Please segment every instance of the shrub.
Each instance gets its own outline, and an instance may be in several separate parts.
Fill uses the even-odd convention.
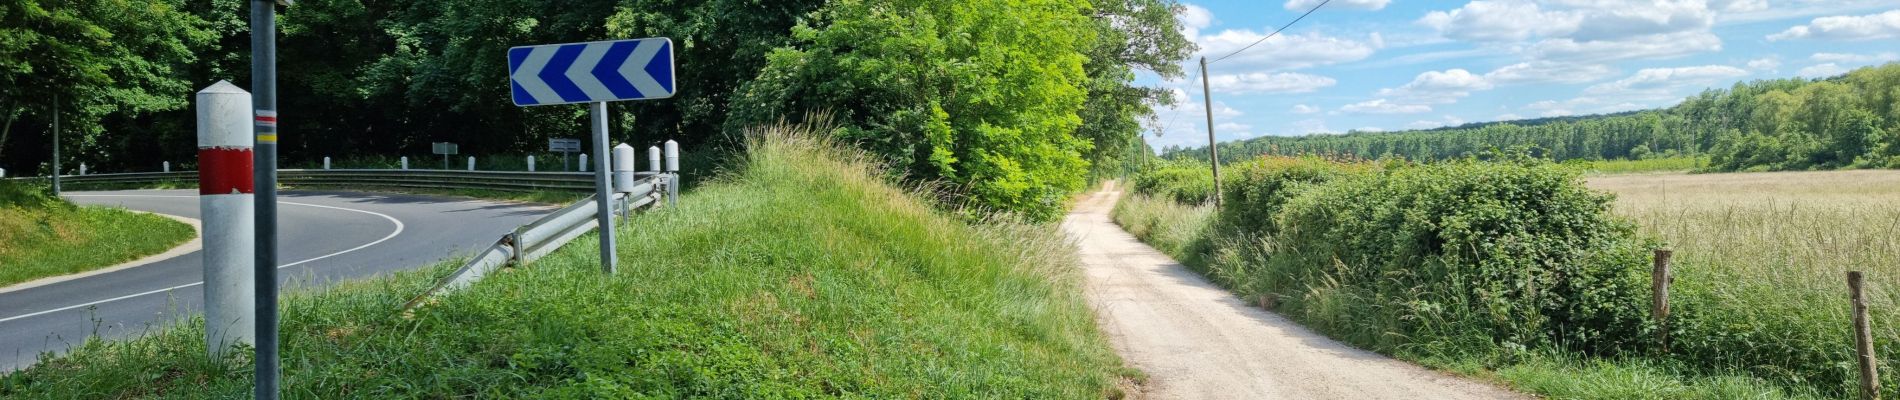
[[[1454,354],[1470,350],[1519,349],[1549,345],[1595,354],[1611,353],[1637,345],[1644,331],[1643,273],[1647,243],[1637,238],[1632,225],[1609,216],[1609,197],[1584,188],[1573,173],[1549,163],[1491,163],[1461,162],[1401,169],[1341,180],[1290,199],[1275,220],[1281,231],[1272,238],[1279,251],[1271,254],[1263,273],[1275,278],[1263,289],[1287,306],[1288,313],[1338,337],[1383,351],[1410,349],[1429,354]]]
[[[1142,194],[1172,200],[1184,204],[1197,205],[1210,201],[1213,193],[1213,183],[1211,171],[1206,164],[1179,162],[1164,165],[1158,168],[1137,175],[1133,181],[1135,191]]]

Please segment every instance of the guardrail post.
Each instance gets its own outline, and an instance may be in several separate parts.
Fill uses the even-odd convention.
[[[405,155],[400,158],[400,169],[405,170],[409,169],[408,159]]]
[[[467,162],[467,171],[475,171],[476,165],[476,158],[470,155]]]
[[[532,155],[527,155],[526,160],[527,172],[535,172],[536,169],[535,164],[535,157]]]
[[[256,231],[253,168],[253,100],[250,94],[227,82],[221,81],[197,94],[200,205],[203,224],[203,263],[207,349],[214,359],[221,357],[235,343],[254,343],[256,328],[255,244],[253,240]]]
[[[323,170],[327,170],[331,169],[331,158],[327,156],[323,158]]]

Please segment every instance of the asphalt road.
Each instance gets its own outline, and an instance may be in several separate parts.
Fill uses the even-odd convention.
[[[324,191],[288,191],[280,193],[280,277],[285,288],[311,287],[424,266],[483,249],[514,228],[556,209],[552,207],[427,196]],[[108,340],[143,335],[202,311],[202,253],[192,253],[142,266],[0,294],[0,372],[31,366],[42,352],[61,352],[95,334]],[[198,219],[200,203],[195,190],[157,190],[151,191],[70,192],[65,196],[78,204],[113,206]]]

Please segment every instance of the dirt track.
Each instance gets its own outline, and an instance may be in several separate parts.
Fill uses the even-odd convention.
[[[1153,399],[1474,399],[1527,398],[1515,392],[1429,370],[1342,344],[1304,328],[1276,314],[1250,306],[1115,226],[1108,214],[1121,194],[1112,184],[1081,202],[1063,223],[1063,230],[1077,243],[1086,268],[1087,295],[1098,316],[1098,324],[1125,360],[1149,376],[1138,397]]]

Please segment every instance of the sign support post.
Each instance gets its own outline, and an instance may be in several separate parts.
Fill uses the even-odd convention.
[[[606,102],[595,102],[590,104],[594,147],[594,155],[591,159],[595,165],[595,176],[600,245],[603,272],[611,275],[616,273],[617,261],[612,218],[613,214],[611,181],[610,176],[612,172],[609,163],[611,159],[608,134],[608,108]]]
[[[277,124],[275,37],[276,33],[275,8],[279,2],[288,5],[288,0],[251,0],[250,5],[253,93],[255,112],[254,154],[256,219],[255,240],[256,330],[254,399],[274,400],[279,398],[279,336],[277,247],[277,208],[276,189]]]

